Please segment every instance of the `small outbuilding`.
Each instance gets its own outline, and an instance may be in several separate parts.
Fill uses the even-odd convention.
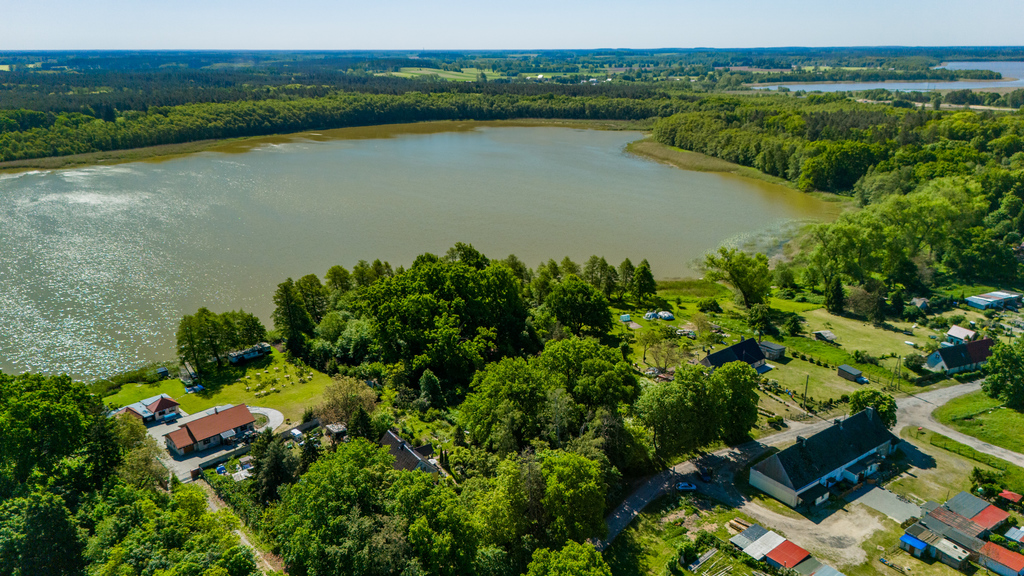
[[[167,379],[170,375],[169,370],[165,367],[157,367],[156,372],[157,376],[161,379]]]
[[[759,345],[766,359],[771,360],[778,360],[785,357],[786,347],[780,344],[768,341],[761,341]]]
[[[911,299],[910,304],[924,312],[927,312],[929,308],[929,299],[920,297],[915,298]]]
[[[979,565],[1001,576],[1018,576],[1024,573],[1024,555],[1009,550],[991,542],[986,542],[979,553],[978,560]]]
[[[838,366],[837,375],[845,379],[859,383],[864,379],[862,371],[856,368],[846,364]]]
[[[809,552],[789,540],[785,540],[780,544],[766,554],[766,560],[769,565],[775,568],[793,569],[800,563],[810,556]]]
[[[909,534],[905,534],[900,538],[899,545],[900,549],[909,552],[914,558],[921,558],[924,554],[928,547],[928,544]]]
[[[832,331],[828,330],[820,330],[812,333],[815,340],[821,341],[825,341],[833,344],[836,340],[836,336]]]
[[[620,315],[620,321],[626,323],[630,322],[632,317],[628,314],[622,314],[624,315]]]

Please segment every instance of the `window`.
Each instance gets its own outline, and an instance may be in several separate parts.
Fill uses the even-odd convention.
[[[210,439],[208,438],[203,440],[203,445],[208,445],[210,443]]]

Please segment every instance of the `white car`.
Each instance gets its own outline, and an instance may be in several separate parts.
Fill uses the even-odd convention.
[[[676,484],[676,490],[682,492],[690,492],[698,490],[695,484],[685,482],[681,482]]]

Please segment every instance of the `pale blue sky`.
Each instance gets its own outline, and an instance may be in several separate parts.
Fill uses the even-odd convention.
[[[158,2],[151,0],[1,0],[0,5],[0,50],[79,49],[504,49],[809,46],[900,45],[1024,45],[1024,3],[1020,0],[849,0],[838,2],[811,0],[635,0],[630,2],[602,0],[527,0],[496,3],[461,0],[385,0],[354,2],[347,0],[179,0]]]

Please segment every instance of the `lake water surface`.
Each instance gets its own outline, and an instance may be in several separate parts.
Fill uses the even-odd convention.
[[[757,89],[777,90],[780,86],[795,91],[799,90],[829,92],[866,90],[882,88],[892,91],[920,91],[1001,88],[1024,88],[1024,62],[951,62],[939,67],[957,70],[990,70],[1002,73],[1004,80],[962,81],[886,82],[805,83],[753,86]]]
[[[204,305],[217,312],[244,307],[269,323],[274,287],[285,279],[378,258],[406,266],[421,252],[442,253],[457,241],[469,242],[494,259],[515,253],[529,265],[568,255],[579,263],[595,253],[614,261],[648,259],[657,278],[693,275],[692,261],[721,243],[771,235],[796,222],[834,218],[839,207],[783,187],[727,175],[684,171],[629,155],[623,148],[642,134],[547,127],[498,127],[466,122],[351,129],[262,140],[161,162],[0,175],[0,369],[9,373],[36,370],[94,377],[173,355],[174,336],[180,316]]]

